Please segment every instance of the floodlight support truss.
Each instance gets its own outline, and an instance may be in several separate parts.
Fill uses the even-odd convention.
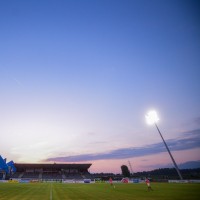
[[[164,143],[167,150],[171,158],[176,170],[178,174],[180,179],[183,180],[183,178],[176,163],[167,145],[167,144],[164,139],[156,123],[154,123],[156,127],[156,128],[158,131],[163,141],[163,143]]]

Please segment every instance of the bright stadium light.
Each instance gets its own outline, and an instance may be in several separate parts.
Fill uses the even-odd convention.
[[[147,115],[145,116],[147,123],[151,125],[153,124],[157,127],[156,128],[160,135],[170,156],[177,172],[179,176],[179,178],[182,180],[183,179],[181,174],[175,161],[167,145],[167,144],[164,139],[156,123],[160,120],[159,119],[157,115],[156,111],[152,110],[153,111],[149,111]]]
[[[152,110],[153,111],[149,111],[147,115],[145,117],[148,124],[151,125],[159,121],[159,119],[157,115],[156,111]]]

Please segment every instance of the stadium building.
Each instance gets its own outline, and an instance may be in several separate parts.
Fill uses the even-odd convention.
[[[15,163],[16,171],[11,177],[14,178],[27,179],[34,179],[47,180],[51,179],[55,180],[70,179],[83,179],[91,177],[90,172],[89,174],[88,170],[91,165],[92,164],[59,164],[55,163],[53,164],[23,164]]]
[[[91,180],[92,176],[88,170],[92,164],[61,164],[57,163],[51,164],[45,164],[17,163],[13,163],[15,162],[11,161],[8,163],[6,163],[6,159],[3,159],[0,155],[0,179],[26,179],[47,180],[55,180],[60,181],[58,180],[73,179],[78,180],[90,178]]]

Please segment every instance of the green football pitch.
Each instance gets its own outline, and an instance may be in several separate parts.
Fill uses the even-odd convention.
[[[199,199],[200,195],[200,184],[185,184],[167,183],[152,183],[153,191],[148,192],[145,184],[115,184],[115,188],[106,183],[92,184],[73,184],[51,183],[0,183],[0,200],[162,200],[195,200]]]

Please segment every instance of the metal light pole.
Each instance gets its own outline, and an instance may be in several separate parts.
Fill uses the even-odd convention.
[[[158,120],[157,113],[155,111],[151,111],[147,114],[149,115],[146,115],[147,122],[150,124],[154,124],[156,127],[156,128],[160,135],[170,156],[177,172],[179,176],[180,179],[183,180],[183,178],[175,161],[167,145],[167,144],[164,139],[156,123],[159,119]]]

